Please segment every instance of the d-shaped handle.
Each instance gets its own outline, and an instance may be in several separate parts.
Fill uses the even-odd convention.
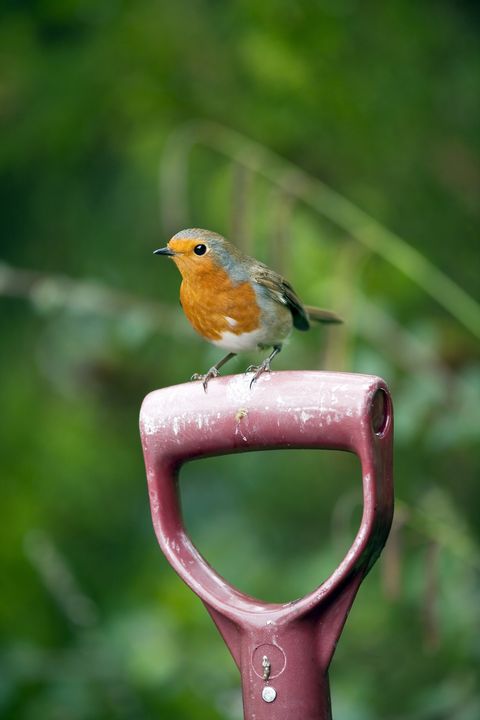
[[[219,377],[210,383],[207,395],[196,382],[167,388],[149,394],[142,405],[140,422],[154,528],[161,548],[177,573],[204,602],[228,645],[242,673],[245,718],[281,720],[324,720],[330,717],[327,670],[337,641],[361,581],[379,555],[388,535],[393,514],[392,439],[393,420],[391,399],[384,380],[373,376],[342,373],[310,372],[282,372],[264,375],[251,390],[248,376]],[[242,593],[219,576],[194,547],[184,528],[178,495],[177,479],[180,466],[188,460],[215,455],[272,448],[314,448],[346,450],[357,454],[361,462],[363,483],[363,514],[359,530],[349,551],[332,575],[311,593],[293,602],[282,604],[266,603]]]

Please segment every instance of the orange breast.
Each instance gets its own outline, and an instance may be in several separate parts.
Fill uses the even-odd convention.
[[[191,324],[198,333],[209,340],[220,340],[224,332],[229,332],[238,335],[258,329],[260,322],[260,309],[257,303],[255,292],[248,281],[233,286],[228,275],[223,269],[216,267],[207,273],[197,275],[190,279],[184,277],[180,290],[180,297],[183,309]]]

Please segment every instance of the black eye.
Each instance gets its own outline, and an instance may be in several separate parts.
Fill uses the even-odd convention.
[[[207,250],[207,246],[204,244],[199,244],[194,247],[194,253],[199,256],[200,256],[205,254]]]

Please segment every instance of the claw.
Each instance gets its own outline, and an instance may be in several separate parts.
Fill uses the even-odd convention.
[[[208,382],[219,375],[219,369],[231,359],[236,355],[231,351],[212,367],[208,371],[206,374],[202,374],[194,373],[191,377],[192,381],[198,380],[202,381],[203,387],[206,394],[207,390]]]
[[[257,366],[251,365],[248,367],[246,372],[253,372],[255,373],[250,383],[250,388],[251,390],[254,384],[261,375],[265,372],[270,372],[271,368],[270,367],[270,359],[267,359],[262,362],[261,365]]]
[[[216,367],[213,367],[205,374],[194,373],[191,377],[191,381],[201,381],[204,389],[205,393],[207,392],[208,383],[211,379],[216,377],[220,374]]]
[[[250,389],[252,389],[253,385],[261,375],[265,372],[270,372],[270,366],[271,362],[276,355],[281,351],[283,345],[279,344],[273,346],[273,349],[269,356],[263,360],[261,364],[258,366],[251,365],[247,368],[246,373],[251,372],[255,373],[250,383]]]

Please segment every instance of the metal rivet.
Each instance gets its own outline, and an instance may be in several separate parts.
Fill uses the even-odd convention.
[[[265,702],[269,703],[273,702],[276,698],[277,694],[275,689],[271,686],[267,686],[263,688],[262,693],[262,698]]]

